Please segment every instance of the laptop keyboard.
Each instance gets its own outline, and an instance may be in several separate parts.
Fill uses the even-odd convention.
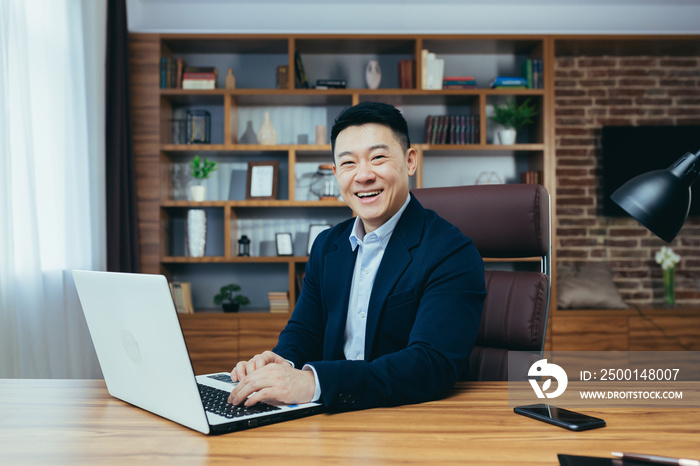
[[[248,407],[242,405],[238,406],[232,405],[228,403],[229,392],[201,384],[198,384],[201,397],[206,411],[220,415],[230,419],[247,415],[275,411],[281,409],[272,405],[260,402],[252,406]]]

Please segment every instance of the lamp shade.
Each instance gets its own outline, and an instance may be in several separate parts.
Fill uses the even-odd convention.
[[[665,241],[670,242],[674,239],[686,221],[690,207],[691,197],[690,187],[697,177],[700,166],[700,151],[695,154],[687,153],[667,169],[648,172],[638,176],[627,182],[611,195],[611,199],[649,230]]]

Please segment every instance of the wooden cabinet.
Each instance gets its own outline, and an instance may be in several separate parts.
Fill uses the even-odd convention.
[[[697,331],[700,326],[700,312],[695,308],[659,309],[648,308],[644,309],[614,310],[558,310],[549,330],[550,345],[548,349],[556,351],[700,351],[700,336]]]
[[[204,312],[196,314],[179,314],[180,322],[194,369],[196,374],[201,374],[231,370],[237,362],[250,359],[255,355],[271,349],[276,345],[277,339],[288,319],[288,315],[264,313],[248,313],[228,314],[209,312]]]

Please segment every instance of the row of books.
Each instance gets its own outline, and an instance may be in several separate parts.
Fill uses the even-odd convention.
[[[194,308],[192,302],[191,283],[187,282],[171,282],[170,285],[171,292],[176,309],[178,313],[186,314],[190,314],[194,313]]]
[[[285,313],[289,312],[289,292],[269,292],[268,297],[270,305],[270,313]]]
[[[182,88],[182,77],[185,66],[186,66],[184,60],[180,58],[168,57],[161,57],[160,66],[160,88]]]
[[[540,179],[542,178],[541,171],[531,170],[521,172],[520,177],[520,182],[523,184],[541,184],[542,180]]]
[[[522,74],[526,81],[527,88],[532,89],[539,89],[543,88],[543,64],[541,59],[527,59],[522,66]]]
[[[422,49],[421,54],[421,60],[422,64],[421,71],[421,75],[422,89],[433,90],[438,90],[442,88],[442,84],[444,73],[444,59],[438,58],[436,54],[426,49]]]
[[[183,59],[172,57],[162,57],[160,64],[160,88],[193,89],[215,89],[218,76],[218,70],[214,67],[188,67]]]
[[[473,115],[431,115],[426,118],[425,128],[426,134],[426,142],[433,144],[478,144],[480,137],[480,120],[479,116]]]

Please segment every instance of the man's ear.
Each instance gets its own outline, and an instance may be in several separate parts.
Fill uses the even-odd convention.
[[[406,159],[408,174],[409,176],[413,176],[417,169],[417,151],[413,148],[409,148],[406,155]]]

